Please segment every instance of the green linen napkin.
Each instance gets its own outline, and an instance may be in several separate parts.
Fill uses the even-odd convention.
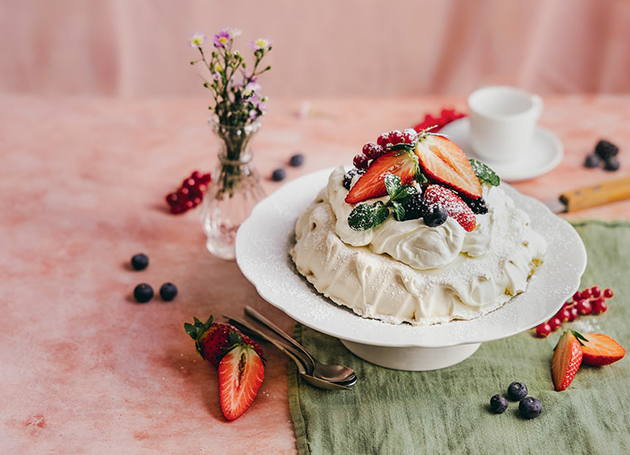
[[[354,356],[336,339],[296,324],[294,336],[321,361],[347,364],[357,372],[359,381],[352,391],[326,391],[314,388],[300,380],[295,368],[291,368],[289,376],[289,400],[300,454],[538,454],[560,453],[571,454],[630,454],[630,358],[625,358],[615,364],[600,368],[583,366],[568,389],[562,392],[554,392],[550,370],[553,349],[562,330],[553,333],[546,339],[536,338],[532,330],[512,337],[483,344],[473,356],[461,363],[446,369],[426,372],[395,371],[372,365]],[[630,296],[630,222],[584,221],[573,223],[586,245],[589,261],[581,286],[613,287],[615,293],[607,312],[598,316],[583,316],[573,322],[562,326],[608,334],[630,349],[630,309],[627,301]],[[489,411],[490,397],[497,393],[506,394],[508,385],[517,379],[528,386],[530,394],[543,402],[543,413],[534,420],[523,420],[518,415],[518,402],[511,402],[505,414],[495,415]]]

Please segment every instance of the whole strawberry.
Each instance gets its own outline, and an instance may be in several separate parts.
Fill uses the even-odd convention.
[[[209,361],[217,368],[221,360],[230,347],[234,345],[236,339],[240,339],[241,344],[252,346],[259,356],[262,357],[262,350],[256,343],[237,329],[229,324],[213,322],[213,317],[211,314],[206,323],[202,322],[194,316],[194,324],[185,323],[184,328],[186,332],[195,342],[196,348],[199,353],[204,359]]]

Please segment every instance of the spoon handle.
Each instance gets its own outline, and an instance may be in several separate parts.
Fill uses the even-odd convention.
[[[296,353],[279,341],[252,326],[243,319],[236,317],[224,316],[230,323],[246,334],[252,336],[262,339],[272,344],[282,352],[294,361],[300,374],[306,374],[307,372],[303,362]]]
[[[315,365],[315,360],[305,348],[290,336],[268,319],[253,308],[249,306],[245,306],[244,311],[246,315],[252,318],[263,325],[267,327],[290,344],[308,358],[313,366]]]

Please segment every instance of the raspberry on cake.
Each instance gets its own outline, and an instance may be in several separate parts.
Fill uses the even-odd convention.
[[[290,253],[298,271],[321,293],[336,303],[350,308],[359,315],[396,324],[407,322],[417,326],[474,318],[500,307],[527,287],[528,279],[542,262],[546,247],[544,239],[531,228],[529,217],[502,190],[498,176],[484,164],[467,158],[459,147],[447,138],[424,131],[414,134],[406,130],[384,133],[374,142],[367,143],[355,160],[358,169],[346,173],[342,166],[335,169],[317,198],[299,218],[296,224],[296,243]]]

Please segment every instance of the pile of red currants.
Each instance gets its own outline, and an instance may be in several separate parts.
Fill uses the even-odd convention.
[[[606,300],[612,298],[614,294],[610,288],[607,288],[602,292],[599,286],[593,286],[582,291],[578,291],[573,295],[572,299],[564,303],[563,307],[548,321],[537,326],[536,329],[536,335],[541,338],[547,337],[553,331],[557,330],[563,322],[572,322],[576,320],[579,315],[586,315],[593,314],[598,315],[605,312],[608,308]]]
[[[434,117],[429,114],[426,115],[424,120],[414,127],[415,130],[418,131],[424,130],[433,126],[437,126],[432,131],[433,133],[438,131],[447,124],[455,120],[465,117],[467,115],[462,113],[455,111],[455,109],[442,109],[438,117]]]
[[[180,187],[176,192],[170,193],[166,196],[166,201],[169,206],[171,214],[180,214],[195,207],[200,204],[211,180],[211,173],[202,174],[198,171],[194,171],[189,177],[185,179]]]

